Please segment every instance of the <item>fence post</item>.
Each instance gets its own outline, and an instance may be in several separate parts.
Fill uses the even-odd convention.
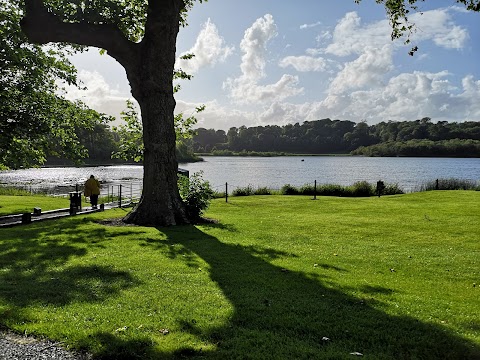
[[[228,204],[228,184],[226,181],[225,188],[225,193],[226,201]]]
[[[316,194],[317,182],[315,179],[314,184],[314,196],[313,200],[316,200]]]
[[[120,183],[119,188],[119,208],[121,208],[122,200],[122,186]]]

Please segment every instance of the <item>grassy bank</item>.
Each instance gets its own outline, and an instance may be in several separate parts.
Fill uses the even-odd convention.
[[[480,317],[477,305],[480,297],[479,191],[437,191],[378,198],[343,198],[323,197],[315,201],[303,196],[264,196],[231,198],[229,203],[219,200],[214,201],[207,215],[219,220],[218,224],[164,228],[116,227],[99,224],[99,219],[124,216],[124,209],[0,230],[0,323],[16,331],[46,336],[78,349],[85,349],[100,357],[115,359],[197,357],[221,359],[271,359],[352,358],[355,351],[370,359],[478,359],[480,355]]]
[[[56,209],[69,207],[69,199],[65,198],[39,195],[25,195],[20,196],[16,195],[0,195],[0,216],[4,215],[19,214],[26,212],[32,212],[34,207],[38,207],[42,209],[42,211],[52,210]]]

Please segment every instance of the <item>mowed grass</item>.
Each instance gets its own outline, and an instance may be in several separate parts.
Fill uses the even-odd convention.
[[[217,224],[160,228],[106,226],[97,221],[125,215],[124,209],[0,230],[0,324],[16,331],[55,339],[72,348],[89,351],[99,358],[124,359],[202,358],[215,359],[349,359],[359,352],[369,359],[480,359],[480,353],[480,191],[438,191],[377,198],[353,198],[278,196],[241,197],[215,200],[206,216],[219,220]]]
[[[27,196],[18,196],[2,195],[0,198],[0,216],[15,214],[21,214],[27,212],[33,212],[34,207],[39,207],[42,211],[53,210],[61,208],[69,208],[69,201],[67,198],[44,196],[45,195]]]

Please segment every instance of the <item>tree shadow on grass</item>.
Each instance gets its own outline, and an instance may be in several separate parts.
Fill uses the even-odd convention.
[[[208,352],[185,348],[175,353],[172,357],[195,357],[229,359],[239,358],[262,359],[300,359],[353,358],[349,353],[358,352],[371,359],[480,359],[480,347],[449,332],[446,328],[424,323],[407,316],[392,316],[371,306],[360,299],[334,288],[325,286],[321,279],[313,278],[305,274],[279,268],[270,263],[271,256],[290,256],[285,253],[275,254],[265,257],[256,249],[223,243],[193,226],[162,228],[158,230],[167,235],[167,240],[149,243],[154,249],[179,244],[183,247],[182,252],[189,251],[199,256],[210,265],[210,277],[221,289],[234,308],[234,312],[229,322],[224,326],[206,331],[192,325],[185,329],[207,342],[218,344],[216,351]],[[381,289],[370,290],[388,294]],[[167,354],[157,354],[158,359]]]
[[[13,228],[0,230],[2,238],[0,242],[0,301],[6,305],[0,314],[2,323],[12,325],[20,322],[29,320],[21,309],[34,304],[62,306],[75,302],[99,302],[139,283],[130,273],[116,270],[110,266],[81,264],[77,265],[68,265],[69,260],[86,256],[89,250],[105,246],[101,242],[108,240],[109,235],[103,227],[93,227],[88,230],[79,231],[79,225],[85,223],[85,219],[80,218],[67,221],[47,221],[41,224],[34,224],[17,229]],[[59,235],[70,234],[67,240]]]

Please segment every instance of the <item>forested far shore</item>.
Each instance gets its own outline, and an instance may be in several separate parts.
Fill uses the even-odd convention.
[[[186,141],[186,146],[196,153],[207,153],[217,155],[246,155],[266,153],[271,155],[278,154],[349,154],[369,156],[401,156],[480,157],[480,122],[468,121],[459,123],[442,121],[435,123],[429,118],[423,118],[419,120],[398,122],[392,121],[369,125],[365,122],[356,123],[348,120],[334,120],[326,119],[286,125],[282,126],[274,125],[250,127],[232,127],[228,131],[202,128],[196,129],[196,135]]]
[[[378,156],[385,157],[401,156],[410,157],[461,157],[465,158],[476,157],[480,157],[480,140],[461,140],[457,139],[447,140],[442,140],[438,141],[414,139],[407,141],[390,141],[364,147],[364,146],[352,151],[352,155],[360,155],[372,157]]]
[[[429,117],[413,121],[389,121],[371,125],[364,122],[356,123],[351,121],[324,119],[280,126],[272,125],[249,127],[231,127],[228,131],[202,128],[195,129],[192,137],[177,141],[177,158],[180,163],[200,161],[199,155],[234,156],[341,155],[381,156],[440,157],[480,157],[480,122],[469,121],[463,122],[433,122]],[[119,135],[106,124],[100,124],[90,131],[83,129],[78,134],[79,141],[88,151],[88,157],[84,160],[84,164],[96,164],[125,163],[117,159],[113,160],[111,155],[119,151],[121,144]],[[47,164],[63,164],[61,159],[49,156]]]

